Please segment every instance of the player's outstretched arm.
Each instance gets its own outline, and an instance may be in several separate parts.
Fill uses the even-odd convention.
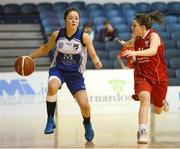
[[[96,69],[100,69],[102,66],[102,64],[98,56],[97,55],[95,50],[91,39],[87,33],[84,33],[83,36],[83,41],[86,46],[91,59],[96,68]]]
[[[48,53],[54,46],[56,44],[56,40],[55,42],[57,36],[59,32],[60,31],[54,31],[51,35],[49,41],[48,42],[44,44],[40,47],[34,51],[30,54],[28,55],[32,58],[37,58]]]

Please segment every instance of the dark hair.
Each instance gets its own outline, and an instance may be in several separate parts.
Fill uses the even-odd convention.
[[[105,25],[110,24],[111,24],[109,20],[105,19],[107,20],[104,20],[103,24]]]
[[[141,25],[145,25],[147,29],[150,29],[154,21],[155,22],[158,24],[162,24],[163,20],[163,15],[162,13],[158,11],[153,11],[155,12],[151,12],[147,14],[143,13],[137,14],[134,19]]]
[[[83,28],[88,27],[92,28],[92,24],[88,22],[84,24],[83,27]]]
[[[77,12],[80,18],[80,13],[78,9],[73,7],[70,7],[66,9],[64,13],[64,20],[65,20],[69,13],[73,11]]]

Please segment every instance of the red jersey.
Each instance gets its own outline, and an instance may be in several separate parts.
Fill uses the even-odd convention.
[[[136,62],[137,62],[135,66],[135,76],[139,75],[150,80],[159,81],[167,81],[168,76],[167,75],[167,70],[164,58],[164,45],[162,40],[160,37],[161,43],[158,48],[157,53],[153,56],[136,56]],[[150,46],[150,34],[154,32],[157,33],[152,29],[150,29],[146,36],[144,38],[138,37],[137,37],[135,41],[134,46],[135,51],[138,51],[148,49]],[[159,35],[158,32],[157,34]]]

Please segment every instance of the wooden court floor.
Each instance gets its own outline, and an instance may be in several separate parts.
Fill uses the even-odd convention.
[[[138,145],[136,140],[137,126],[137,114],[125,114],[121,114],[101,115],[92,115],[92,121],[95,133],[95,136],[93,142],[87,143],[84,138],[84,129],[82,123],[82,119],[80,115],[72,116],[57,116],[56,121],[57,127],[55,133],[50,135],[44,135],[43,132],[46,121],[46,117],[6,118],[0,118],[0,148],[180,148],[180,113],[164,113],[158,116],[151,116],[151,121],[149,125],[150,129],[149,138],[149,143],[144,145]]]

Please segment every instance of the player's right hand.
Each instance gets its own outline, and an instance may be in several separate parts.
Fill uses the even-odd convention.
[[[96,69],[100,69],[102,66],[102,64],[100,60],[96,63],[95,62],[95,67]]]
[[[122,45],[124,45],[126,42],[123,40],[118,40],[118,44],[119,43]]]

